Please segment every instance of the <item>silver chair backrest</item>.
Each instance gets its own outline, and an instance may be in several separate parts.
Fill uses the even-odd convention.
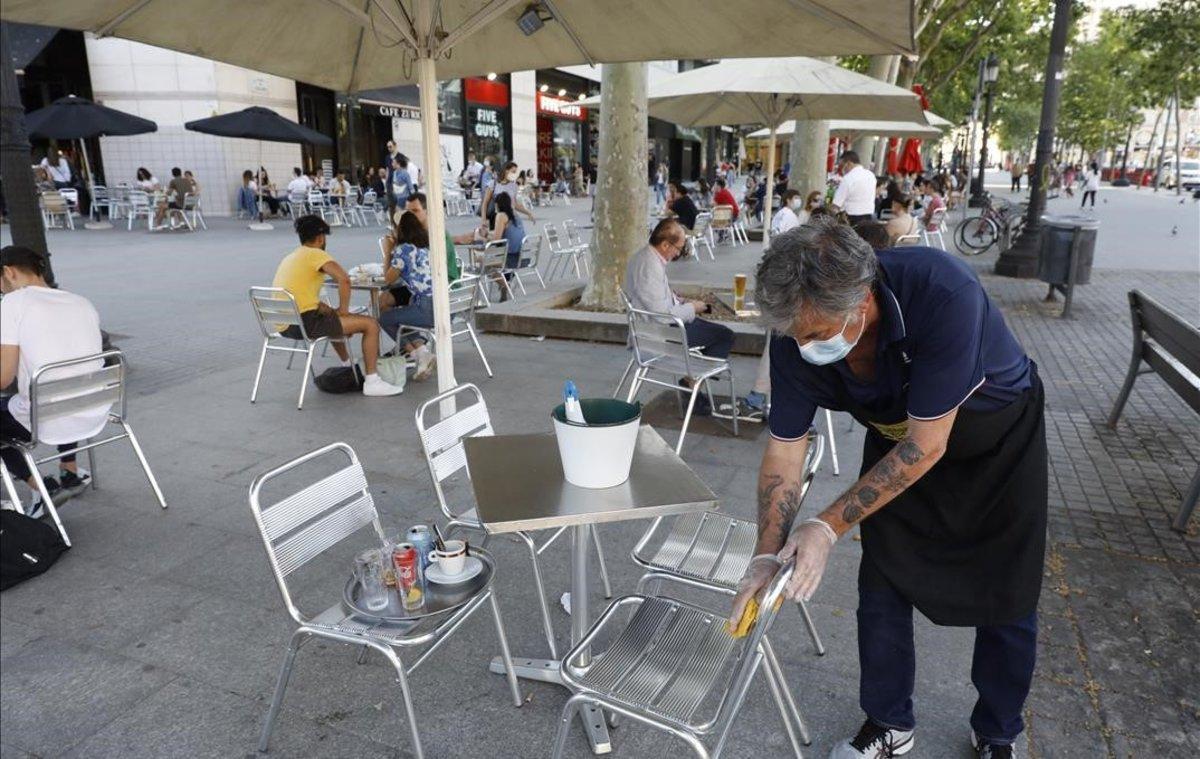
[[[552,224],[546,223],[543,228],[542,235],[545,239],[551,253],[557,253],[561,248],[561,246],[557,230]]]
[[[105,406],[109,407],[109,413],[122,421],[125,417],[125,367],[123,354],[117,349],[49,364],[37,368],[30,380],[29,390],[30,406],[30,436],[33,441],[39,440],[39,427],[45,422]]]
[[[567,219],[562,222],[564,230],[568,243],[573,246],[581,246],[583,242],[573,219]]]
[[[132,208],[137,209],[144,210],[148,208],[150,204],[149,195],[145,190],[135,189],[131,189],[128,193],[128,203]]]
[[[47,190],[40,193],[40,198],[43,209],[51,213],[66,213],[68,209],[68,205],[65,197],[57,190]]]
[[[362,196],[361,205],[366,206],[374,206],[376,199],[376,193],[372,190],[366,190]]]
[[[292,294],[284,288],[272,287],[250,287],[249,297],[263,335],[268,339],[276,336],[289,326],[297,326],[305,343],[309,342],[296,300]]]
[[[706,234],[708,228],[712,220],[712,213],[699,213],[696,218],[691,234],[693,237],[697,237],[703,234]]]
[[[539,260],[542,244],[542,238],[540,234],[529,234],[524,238],[519,257],[517,269],[534,269],[538,267]]]
[[[93,185],[91,193],[92,191],[93,202],[108,200],[109,195],[107,187],[103,185]]]
[[[307,621],[295,604],[287,577],[310,561],[364,527],[372,525],[381,545],[385,537],[363,470],[355,453],[346,443],[330,444],[292,460],[256,477],[249,491],[249,505],[264,544],[272,570],[290,615],[301,625]],[[336,451],[349,461],[345,466],[280,499],[265,504],[263,490],[273,480],[287,473],[300,469],[314,460]]]
[[[186,193],[183,197],[181,205],[183,210],[190,211],[196,210],[199,206],[199,195],[190,193]]]
[[[502,268],[505,266],[508,253],[508,242],[502,239],[488,242],[478,254],[478,261],[482,271],[488,268]]]
[[[638,309],[631,306],[627,311],[630,339],[633,347],[635,361],[641,367],[652,367],[663,359],[681,361],[688,376],[693,376],[690,367],[691,359],[684,322],[680,318],[665,314]]]
[[[921,237],[919,233],[900,235],[894,242],[892,246],[910,245],[919,244]]]
[[[416,424],[441,511],[451,520],[459,516],[448,506],[442,485],[445,480],[465,469],[469,478],[463,440],[469,437],[494,435],[486,404],[479,389],[473,383],[463,383],[428,400],[419,407],[416,413]],[[429,413],[443,401],[453,397],[459,400],[458,396],[466,396],[472,401],[465,407],[460,407],[451,415],[431,423]]]
[[[472,323],[480,294],[480,289],[478,285],[479,276],[467,274],[449,284],[449,312],[452,319],[458,317]]]
[[[306,196],[304,192],[288,192],[288,203],[296,205],[303,205],[306,201]]]
[[[307,194],[307,202],[312,206],[326,206],[326,196],[320,190],[310,190]]]

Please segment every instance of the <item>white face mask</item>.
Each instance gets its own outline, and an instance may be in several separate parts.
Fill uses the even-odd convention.
[[[865,318],[856,338],[852,341],[848,340],[843,333],[848,326],[852,317],[848,316],[841,330],[832,337],[825,340],[814,340],[804,344],[797,343],[801,356],[806,362],[816,365],[826,365],[834,363],[846,357],[860,340],[865,327]]]
[[[797,211],[801,209],[804,203],[799,199],[797,198],[790,201],[789,206],[793,211]]]

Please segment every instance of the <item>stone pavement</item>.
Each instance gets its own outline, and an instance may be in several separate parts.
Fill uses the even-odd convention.
[[[5,757],[252,757],[289,628],[245,502],[253,475],[332,440],[345,440],[359,452],[389,531],[435,515],[436,506],[412,426],[413,413],[434,387],[417,383],[390,400],[312,393],[302,413],[293,408],[300,374],[273,363],[256,406],[246,402],[258,349],[245,288],[268,281],[280,255],[295,243],[284,223],[274,232],[251,234],[231,220],[210,220],[211,230],[193,235],[108,232],[51,233],[63,286],[91,297],[133,363],[131,416],[171,506],[159,512],[129,452],[114,446],[99,453],[103,487],[66,504],[62,513],[76,544],[48,574],[4,593],[0,609],[0,753]],[[1142,211],[1122,214],[1113,189],[1101,240],[1100,270],[1076,298],[1074,320],[1057,320],[1040,284],[983,278],[1047,381],[1051,463],[1051,542],[1041,606],[1041,651],[1020,754],[1038,757],[1189,757],[1200,753],[1200,562],[1195,520],[1187,538],[1168,531],[1167,524],[1200,454],[1196,417],[1152,376],[1141,377],[1115,434],[1102,426],[1128,360],[1130,337],[1124,291],[1137,286],[1197,320],[1198,267],[1151,273],[1161,254],[1178,261],[1199,237],[1150,245],[1136,257],[1104,248],[1107,229],[1136,228]],[[475,618],[412,679],[429,756],[544,757],[566,694],[555,686],[523,683],[527,703],[518,711],[508,703],[503,679],[484,671],[496,643],[490,621]],[[272,746],[272,756],[412,756],[402,709],[388,670],[376,656],[357,667],[350,649],[313,642],[300,655]],[[829,653],[815,657],[797,617],[786,612],[773,637],[814,738],[808,756],[820,756],[859,723],[854,616],[858,542],[841,541],[812,608]],[[479,383],[500,433],[544,430],[546,406],[569,375],[587,392],[606,392],[619,376],[627,354],[618,346],[486,335],[482,340],[497,376],[488,380],[468,344],[455,346],[459,380]],[[966,720],[975,696],[969,678],[972,632],[918,621],[918,757],[968,757]],[[683,455],[733,514],[751,517],[761,441],[692,435]],[[500,564],[498,588],[514,654],[540,656],[544,648],[522,547],[499,539],[491,544]],[[726,757],[784,756],[787,742],[766,688],[753,688]],[[842,475],[823,464],[804,510],[818,511],[849,484],[858,467],[861,432],[839,413],[834,422]],[[645,525],[631,522],[603,528],[615,592],[631,592],[639,574],[626,556]],[[615,757],[645,757],[680,748],[658,733],[627,723],[614,732]],[[375,230],[338,230],[330,245],[345,265],[375,259]],[[545,554],[551,595],[567,590],[567,550],[555,547]],[[326,594],[339,592],[346,564],[334,561],[314,566],[313,581]],[[756,252],[720,250],[719,282],[734,270],[752,270]],[[547,219],[586,218],[585,204],[539,211]],[[1195,225],[1194,205],[1148,210]],[[557,605],[553,611],[560,643],[568,638],[569,618]],[[748,388],[755,361],[736,359],[739,384]],[[680,278],[704,280],[704,263],[678,269]],[[568,755],[588,756],[577,730]]]

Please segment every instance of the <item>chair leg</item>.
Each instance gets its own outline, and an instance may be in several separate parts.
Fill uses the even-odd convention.
[[[1115,429],[1119,418],[1133,388],[1141,361],[1140,354],[1140,345],[1138,350],[1135,354],[1124,381],[1115,401],[1111,412],[1107,420],[1108,429]]]
[[[469,335],[485,368],[485,370],[489,378],[494,376],[489,363],[485,355],[472,325],[468,324],[467,326]]]
[[[250,400],[252,404],[256,402],[257,393],[259,388],[266,357],[268,345],[268,340],[264,338],[263,344],[256,372]]]
[[[151,486],[162,509],[166,510],[167,506],[160,488],[151,470],[147,460],[138,441],[131,427],[122,420],[122,425],[126,434],[143,469],[145,475]]]
[[[638,392],[644,374],[643,369],[639,367],[635,372],[631,382],[630,389],[626,399],[626,403],[632,403]]]
[[[290,638],[278,678],[272,701],[265,719],[259,742],[258,750],[264,753],[268,751],[269,741],[285,692],[296,655],[300,647],[307,638],[307,633],[297,629]]]
[[[554,633],[550,612],[538,556],[536,543],[525,531],[518,531],[515,535],[525,543],[530,553],[533,569],[535,588],[538,599],[544,629],[544,633],[546,637],[551,659],[558,659],[557,647],[555,642]]]
[[[612,591],[607,570],[604,552],[598,534],[598,530],[594,528],[590,531],[597,554],[598,562],[598,567],[604,588],[604,596],[607,600],[612,598]]]
[[[4,464],[0,461],[0,480],[2,480],[3,486],[9,498],[19,513],[25,513],[22,503],[19,497],[10,473]]]
[[[39,471],[36,463],[30,451],[22,448],[21,453],[29,470],[33,473],[33,478],[36,483],[36,487],[42,498],[46,509],[50,514],[65,544],[69,547],[72,545],[58,514],[57,510],[47,490],[43,479]]]
[[[583,699],[577,695],[569,698],[562,711],[553,749],[551,755],[552,759],[562,759],[567,740],[579,709],[583,704]]]
[[[738,399],[736,394],[734,374],[730,366],[729,373],[729,382],[730,386],[732,411],[732,421],[733,433],[736,438],[739,434]]]
[[[89,448],[87,451],[88,462],[91,479],[91,488],[94,490],[98,489],[98,480],[97,467],[95,461],[94,448]]]
[[[815,652],[819,656],[824,656],[826,652],[814,622],[804,601],[798,601],[797,606],[805,624],[814,645]]]
[[[534,268],[533,270],[538,279],[541,286],[543,290],[546,289],[546,283],[543,277],[538,268]]]
[[[297,408],[301,411],[303,404],[305,395],[310,378],[316,343],[308,345],[304,370],[302,374],[302,383]]]
[[[615,388],[612,394],[611,398],[617,398],[620,392],[620,391],[633,368],[635,362],[634,358],[631,357],[625,368],[617,386]]]
[[[493,588],[489,598],[501,650],[501,658],[504,665],[507,678],[514,705],[519,708],[523,702],[519,684],[514,670],[506,633],[503,623],[497,597]]]
[[[1172,523],[1172,529],[1181,533],[1186,533],[1188,522],[1197,505],[1197,501],[1200,500],[1200,466],[1197,470],[1181,502],[1180,509]]]
[[[693,386],[685,413],[679,436],[675,450],[676,455],[680,454],[693,411],[694,407],[700,388],[699,382]]]
[[[420,738],[419,728],[412,699],[412,694],[407,679],[404,666],[395,651],[385,645],[378,648],[392,664],[397,674],[397,679],[401,690],[414,748],[415,759],[424,759],[424,754]]]
[[[798,759],[802,759],[801,743],[807,745],[811,744],[811,739],[803,728],[803,723],[799,721],[799,715],[796,711],[785,681],[782,677],[782,672],[769,665],[764,668],[764,675],[785,726],[794,754]],[[765,657],[770,660],[769,656]]]
[[[840,476],[840,470],[832,416],[829,409],[825,409],[825,415],[827,430],[829,435],[829,439],[831,456],[831,462],[834,476]]]

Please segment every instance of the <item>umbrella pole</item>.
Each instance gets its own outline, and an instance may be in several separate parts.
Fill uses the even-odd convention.
[[[258,219],[257,223],[252,221],[248,228],[257,231],[273,230],[273,225],[264,221],[264,217],[262,208],[263,204],[263,186],[264,184],[261,170],[262,168],[262,153],[263,141],[258,139],[258,161],[260,168],[259,170],[254,170],[258,195]]]
[[[83,158],[85,172],[88,180],[87,183],[89,195],[89,204],[95,203],[94,182],[94,177],[90,166],[90,162],[85,140],[81,138],[79,141]],[[83,225],[88,229],[112,229],[112,223],[105,221],[99,221],[95,222],[89,221]]]
[[[767,162],[767,170],[765,180],[767,182],[762,212],[763,218],[763,249],[769,247],[769,240],[774,190],[774,178],[776,163],[775,157],[777,124],[771,124]]]
[[[439,392],[445,392],[456,385],[454,370],[449,308],[449,287],[445,240],[445,224],[439,136],[436,69],[434,60],[423,52],[415,62],[419,87],[424,163],[427,173],[427,217],[430,246],[429,250],[433,287],[434,329]],[[419,0],[416,4],[417,29],[427,29],[432,12],[432,3],[428,0]],[[454,412],[455,406],[453,398],[442,402],[441,408],[443,415]]]

